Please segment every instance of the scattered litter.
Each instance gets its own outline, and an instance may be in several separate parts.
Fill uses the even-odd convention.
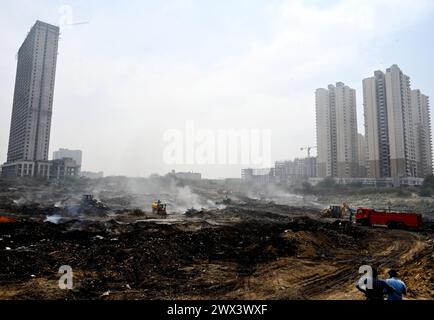
[[[111,292],[110,290],[105,292],[100,296],[109,296]]]

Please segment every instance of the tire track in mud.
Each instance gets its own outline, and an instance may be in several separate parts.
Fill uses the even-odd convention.
[[[402,257],[409,254],[414,248],[416,253],[424,248],[419,243],[423,237],[413,233],[402,231],[399,233],[394,233],[390,238],[391,231],[386,231],[388,236],[377,243],[368,251],[374,252],[382,248],[382,244],[386,242],[394,241],[392,245],[387,247],[383,252],[391,251],[384,256],[368,256],[364,255],[346,262],[347,266],[340,267],[331,274],[323,274],[307,280],[301,283],[303,295],[307,298],[313,298],[317,295],[331,294],[335,290],[342,292],[344,287],[346,289],[354,285],[355,281],[359,278],[358,267],[364,264],[369,264],[378,268],[380,273],[386,268],[402,266],[406,261]],[[376,237],[385,235],[381,233]],[[380,239],[372,239],[373,242]]]
[[[349,281],[354,275],[354,268],[349,266],[344,267],[340,267],[331,273],[326,273],[318,275],[312,278],[307,279],[300,283],[300,290],[305,298],[310,298],[317,294],[326,292],[332,290],[337,287],[341,287],[345,283]]]

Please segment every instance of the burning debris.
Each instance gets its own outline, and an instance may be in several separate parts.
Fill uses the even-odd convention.
[[[17,221],[17,219],[13,218],[14,217],[4,216],[0,216],[0,223],[16,223]]]
[[[96,200],[93,196],[94,195],[83,195],[82,201],[77,209],[77,213],[82,214],[105,214],[110,210],[105,204],[100,201]]]

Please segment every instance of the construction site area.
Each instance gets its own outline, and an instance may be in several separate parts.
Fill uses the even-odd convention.
[[[324,203],[316,196],[291,193],[276,187],[262,188],[244,184],[203,180],[195,182],[178,181],[170,178],[160,177],[146,179],[106,178],[93,181],[85,179],[61,183],[28,180],[21,183],[0,181],[0,299],[176,299],[320,299],[357,300],[365,298],[355,287],[360,277],[359,267],[363,265],[376,266],[381,278],[387,278],[388,269],[396,269],[408,288],[407,299],[434,299],[434,251],[433,220],[429,213],[415,214],[415,222],[383,222],[384,226],[375,226],[378,222],[368,222],[375,214],[385,215],[372,209],[359,210],[361,199],[345,203]],[[59,268],[63,266],[70,266],[73,272],[73,287],[69,290],[59,289]]]

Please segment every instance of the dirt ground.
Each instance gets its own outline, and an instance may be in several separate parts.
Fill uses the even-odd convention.
[[[434,299],[433,259],[433,234],[431,226],[420,232],[341,225],[333,220],[321,219],[319,209],[278,205],[257,201],[249,203],[233,203],[222,209],[195,211],[187,215],[174,214],[164,218],[157,218],[145,213],[127,210],[111,215],[85,219],[67,218],[56,224],[45,222],[44,210],[38,210],[38,214],[15,214],[19,223],[0,223],[0,299],[364,299],[355,288],[359,267],[365,264],[376,266],[384,278],[389,268],[396,268],[409,288],[408,299]],[[73,268],[73,290],[59,290],[59,268],[63,264]]]

